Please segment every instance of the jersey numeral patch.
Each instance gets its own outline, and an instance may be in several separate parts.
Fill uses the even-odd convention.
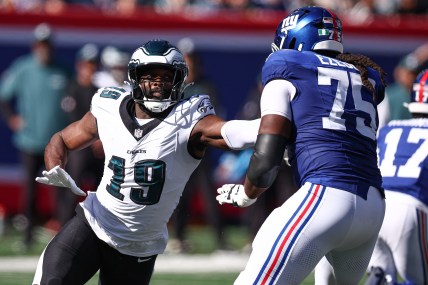
[[[126,92],[126,90],[122,88],[114,87],[110,87],[103,89],[101,93],[100,92],[100,97],[113,99],[115,100],[119,98],[122,94],[122,93]]]
[[[130,195],[130,199],[135,203],[141,205],[151,205],[159,202],[162,192],[165,180],[165,172],[166,166],[165,162],[158,160],[142,160],[134,163],[134,181],[140,186],[131,188]],[[125,176],[125,159],[113,155],[109,162],[108,167],[113,170],[113,175],[110,184],[106,186],[107,191],[116,198],[120,200],[124,200],[124,195],[120,192],[121,186],[124,182]]]
[[[400,128],[396,128],[391,130],[386,134],[385,139],[386,148],[385,150],[384,157],[379,166],[383,177],[388,177],[417,178],[419,177],[421,170],[420,164],[425,160],[428,155],[428,130],[426,129],[414,128],[410,130],[406,142],[410,144],[420,144],[416,151],[411,155],[409,159],[400,165],[394,165],[394,161],[396,164],[396,152],[404,130]]]
[[[377,128],[376,121],[376,110],[373,104],[367,101],[363,100],[361,92],[362,81],[360,75],[356,73],[330,68],[318,67],[318,84],[321,85],[332,86],[332,80],[337,80],[338,82],[334,102],[328,117],[323,117],[322,120],[323,128],[335,130],[346,130],[345,120],[342,116],[344,112],[348,94],[351,93],[354,103],[355,110],[359,112],[356,113],[356,130],[361,134],[375,141]],[[373,85],[375,83],[371,81]]]

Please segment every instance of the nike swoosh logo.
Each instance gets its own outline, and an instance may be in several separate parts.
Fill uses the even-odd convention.
[[[147,261],[151,259],[151,257],[147,258],[138,258],[137,261],[139,263]]]

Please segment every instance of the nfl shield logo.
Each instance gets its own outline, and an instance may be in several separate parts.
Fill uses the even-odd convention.
[[[135,129],[134,133],[134,137],[139,138],[141,138],[143,134],[143,130],[139,129]]]

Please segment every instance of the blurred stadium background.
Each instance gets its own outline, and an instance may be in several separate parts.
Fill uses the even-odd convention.
[[[35,26],[43,22],[48,23],[55,31],[56,55],[72,73],[76,51],[83,45],[90,42],[101,46],[113,45],[130,52],[151,38],[164,38],[173,43],[184,37],[189,37],[194,40],[203,63],[203,72],[214,84],[218,92],[219,100],[225,111],[225,119],[233,119],[256,82],[256,78],[266,57],[270,52],[270,46],[276,26],[288,10],[306,4],[320,4],[338,11],[343,23],[345,52],[362,53],[374,59],[387,71],[389,83],[393,81],[393,70],[401,58],[423,44],[428,43],[428,24],[427,1],[406,1],[402,0],[390,1],[358,1],[354,0],[342,1],[262,1],[202,1],[159,0],[147,1],[125,0],[109,1],[15,0],[0,0],[0,74],[4,71],[15,58],[29,52]],[[22,213],[21,197],[22,191],[21,186],[22,172],[17,151],[11,143],[11,133],[4,121],[0,121],[0,221],[8,222],[15,216]],[[39,210],[48,217],[52,215],[54,198],[49,188],[40,186],[38,204]],[[0,256],[15,255],[8,245],[8,238],[0,238],[0,242],[5,249],[0,249]],[[222,211],[225,216],[232,216],[240,211],[225,207]],[[201,204],[195,203],[194,215],[201,211]],[[406,8],[405,2],[414,2],[414,7]],[[243,239],[243,233],[238,231],[239,238]],[[359,9],[365,4],[369,9]]]

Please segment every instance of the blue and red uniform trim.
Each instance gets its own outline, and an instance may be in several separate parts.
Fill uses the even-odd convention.
[[[285,225],[280,232],[274,243],[270,252],[254,282],[253,285],[269,285],[274,284],[283,268],[286,261],[289,257],[290,253],[303,229],[311,219],[322,201],[326,188],[327,187],[315,184],[312,184],[307,194],[290,219]]]

